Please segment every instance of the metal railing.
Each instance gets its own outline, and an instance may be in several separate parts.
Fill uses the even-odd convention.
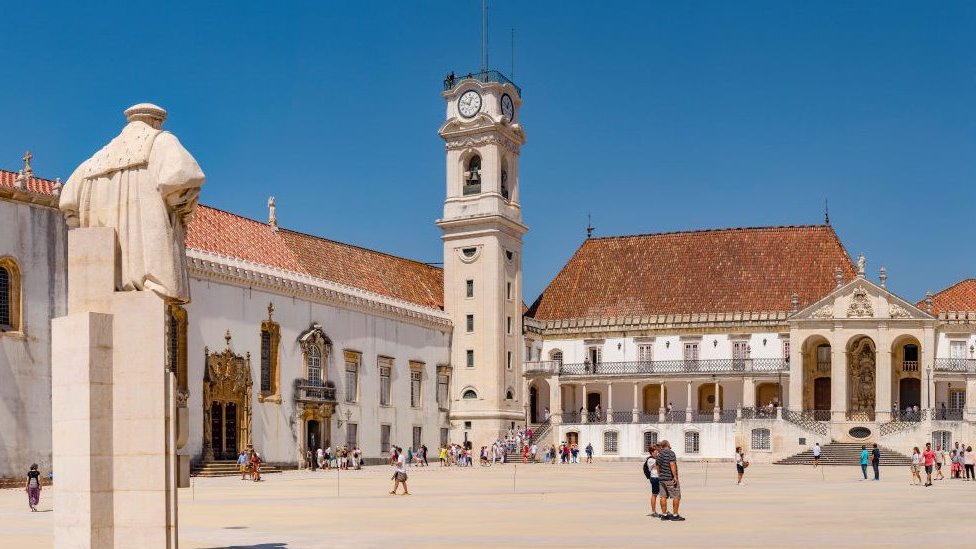
[[[445,78],[443,82],[443,87],[444,91],[450,90],[461,83],[466,80],[474,80],[485,83],[494,82],[513,85],[519,97],[521,97],[521,88],[499,71],[495,70],[489,70],[476,73],[469,73],[466,75],[456,75]]]
[[[817,419],[817,413],[822,412],[826,412],[827,416],[825,420],[829,420],[829,411],[811,411],[797,412],[787,409],[783,409],[783,419],[809,431],[822,436],[827,436],[829,432],[827,424],[823,422],[824,420]]]
[[[660,412],[656,411],[650,412],[643,412],[643,411],[639,413],[638,418],[639,423],[659,423],[661,418]]]
[[[964,410],[961,408],[940,408],[933,411],[933,420],[941,420],[958,421],[963,419],[964,415]]]
[[[952,358],[944,358],[940,359],[935,359],[934,364],[935,371],[940,372],[976,373],[976,359]]]
[[[611,415],[610,419],[612,423],[633,423],[633,415],[632,411],[613,411]]]
[[[737,419],[738,412],[734,409],[728,410],[724,409],[720,410],[719,419],[719,423],[734,423]]]
[[[337,392],[335,386],[330,382],[325,382],[316,380],[300,379],[295,379],[295,385],[296,393],[295,400],[299,402],[330,403],[336,402],[336,396]]]
[[[912,411],[906,410],[897,412],[892,418],[891,421],[909,422],[919,422],[925,419],[928,411],[924,409],[921,409],[916,411]]]
[[[553,361],[537,361],[533,363],[526,363],[525,373],[544,371],[565,376],[667,374],[694,374],[758,372],[789,372],[789,362],[781,358],[768,358],[766,359],[720,359],[698,360],[642,361],[563,363]]]
[[[902,411],[895,414],[890,421],[884,423],[880,426],[879,431],[882,436],[890,435],[898,432],[917,427],[927,416],[928,411],[923,409],[918,411]]]
[[[579,412],[563,412],[561,417],[562,423],[571,424],[581,423],[580,414]]]

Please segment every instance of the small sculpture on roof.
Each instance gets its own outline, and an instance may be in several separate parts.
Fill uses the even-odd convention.
[[[31,161],[33,156],[28,149],[22,159],[25,163],[24,167],[23,172],[29,176],[33,173],[31,165]]]
[[[277,227],[276,202],[275,196],[270,196],[268,200],[269,216],[268,224],[272,227],[276,229]]]
[[[862,252],[857,259],[858,277],[862,278],[865,276],[866,262],[865,256]]]

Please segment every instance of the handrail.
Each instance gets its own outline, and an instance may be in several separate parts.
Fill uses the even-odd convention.
[[[495,70],[487,70],[476,73],[469,73],[465,75],[456,76],[452,73],[445,78],[443,82],[443,87],[444,91],[449,91],[461,83],[466,80],[474,80],[485,83],[494,82],[513,85],[519,97],[521,97],[521,88],[499,71]]]
[[[549,371],[564,376],[605,375],[663,374],[768,372],[789,372],[789,361],[782,358],[761,358],[759,359],[718,359],[694,360],[638,361],[563,363],[555,361],[539,361],[532,363],[526,363],[526,368],[533,364],[532,369],[536,371],[545,368]]]
[[[819,435],[827,437],[829,430],[826,423],[816,420],[814,414],[807,412],[797,412],[787,409],[783,409],[783,419],[784,419],[802,428]]]
[[[934,370],[937,372],[950,372],[969,373],[971,374],[976,373],[976,359],[954,358],[942,358],[934,360]]]

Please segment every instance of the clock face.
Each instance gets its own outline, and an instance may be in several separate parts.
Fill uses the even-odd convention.
[[[470,90],[462,94],[458,102],[458,110],[461,115],[466,118],[471,118],[480,111],[482,104],[482,97],[476,90]]]
[[[508,94],[504,94],[501,98],[501,111],[503,115],[507,117],[510,121],[514,121],[514,106],[513,101]]]

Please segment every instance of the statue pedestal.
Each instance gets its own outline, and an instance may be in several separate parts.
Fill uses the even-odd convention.
[[[69,314],[52,322],[52,379],[53,459],[58,485],[55,494],[55,548],[177,548],[177,538],[175,406],[175,378],[166,368],[166,302],[153,292],[114,292],[118,274],[115,230],[111,228],[88,228],[69,231]]]

